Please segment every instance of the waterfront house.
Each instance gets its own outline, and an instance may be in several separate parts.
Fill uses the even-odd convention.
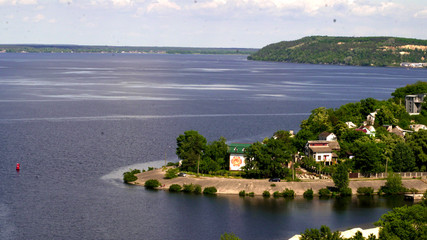
[[[337,136],[333,133],[326,132],[322,132],[320,135],[319,133],[318,140],[322,140],[331,141],[337,140]]]
[[[373,126],[368,125],[366,126],[362,126],[356,129],[356,131],[361,131],[363,132],[369,136],[375,137],[376,130],[375,129]]]
[[[244,143],[230,143],[228,147],[228,153],[230,154],[229,159],[229,170],[232,171],[239,171],[243,170],[241,168],[245,166],[245,158],[244,153],[245,155],[246,149],[252,144]]]
[[[409,126],[413,131],[418,132],[420,130],[427,130],[427,127],[425,125],[421,124],[412,124]]]
[[[335,153],[340,150],[340,146],[338,142],[339,141],[334,140],[332,141],[320,140],[316,140],[314,141],[308,141],[305,147],[305,155],[309,157],[312,157],[317,162],[322,162],[326,165],[331,165],[337,161],[338,157],[339,156]]]
[[[418,94],[416,95],[406,95],[405,98],[405,103],[406,111],[411,115],[419,115],[421,111],[421,106],[424,101],[426,94]]]

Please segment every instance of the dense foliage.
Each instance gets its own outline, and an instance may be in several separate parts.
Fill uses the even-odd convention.
[[[161,184],[158,180],[154,179],[149,179],[151,180],[147,180],[144,185],[146,187],[144,188],[153,189],[161,186]]]
[[[386,185],[381,188],[381,191],[388,195],[399,194],[405,192],[406,189],[404,188],[402,184],[402,180],[400,175],[395,173],[389,173],[387,177],[387,180],[385,184]]]
[[[141,172],[140,170],[136,169],[132,169],[128,172],[123,173],[123,179],[125,183],[127,183],[132,182],[137,180],[137,177],[134,175]]]
[[[214,195],[218,192],[217,191],[216,187],[212,187],[214,186],[210,187],[206,187],[203,191],[203,194],[210,195]]]
[[[169,191],[172,192],[181,192],[182,188],[179,184],[173,184],[169,187]]]
[[[303,63],[320,64],[336,64],[366,66],[397,66],[402,62],[426,62],[425,56],[427,55],[427,40],[421,40],[404,38],[384,37],[338,37],[316,36],[312,36],[293,41],[285,41],[268,45],[248,57],[249,60],[256,60]],[[415,45],[421,47],[413,48],[406,45]]]
[[[177,168],[170,168],[166,171],[165,178],[168,179],[172,179],[178,177],[178,175],[177,175],[179,171],[179,169]]]
[[[335,185],[339,190],[341,192],[345,191],[348,188],[349,184],[349,178],[347,166],[344,164],[338,164],[337,168],[335,170],[334,175],[333,173],[332,178],[333,180]]]

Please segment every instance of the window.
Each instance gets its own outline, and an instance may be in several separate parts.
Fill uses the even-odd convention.
[[[321,160],[321,156],[319,154],[318,159],[320,162]]]

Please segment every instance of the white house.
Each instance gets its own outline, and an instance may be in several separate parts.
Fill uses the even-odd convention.
[[[367,126],[362,126],[356,129],[356,131],[361,131],[370,136],[375,137],[376,130],[375,129],[373,126],[369,126],[369,125]]]
[[[352,122],[350,121],[345,123],[348,127],[349,128],[356,128],[357,126]]]
[[[323,133],[319,134],[318,139],[321,140],[332,141],[337,140],[337,136],[333,133],[325,132],[321,132]]]
[[[420,130],[427,130],[427,127],[425,125],[421,124],[412,124],[409,126],[413,131],[418,132]]]
[[[318,141],[308,141],[305,147],[305,152],[306,156],[311,157],[317,162],[322,162],[326,165],[332,165],[338,159],[338,155],[335,152],[340,150],[340,146],[338,142],[339,141],[337,141],[316,140]]]

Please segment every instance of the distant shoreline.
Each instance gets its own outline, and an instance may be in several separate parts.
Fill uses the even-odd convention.
[[[210,177],[203,177],[205,176],[196,177],[192,175],[188,175],[185,177],[179,177],[171,179],[165,179],[164,176],[166,170],[158,169],[137,174],[138,179],[130,184],[143,186],[145,182],[150,179],[156,179],[163,185],[157,189],[165,190],[169,189],[170,185],[175,184],[183,185],[186,184],[197,184],[201,185],[203,190],[206,187],[216,187],[218,191],[217,194],[232,195],[238,195],[240,191],[244,190],[248,193],[252,192],[256,195],[261,195],[266,190],[270,192],[271,194],[276,191],[283,192],[286,188],[294,190],[294,191],[297,196],[302,196],[305,191],[311,188],[316,195],[319,189],[327,187],[333,187],[334,185],[333,180],[316,180],[297,182],[269,182],[268,179],[240,179],[232,178]],[[385,183],[387,180],[359,180],[351,180],[349,186],[352,190],[353,194],[357,194],[357,188],[362,187],[372,187],[376,193]],[[427,189],[427,184],[425,181],[418,179],[403,179],[402,182],[405,188],[414,188],[421,192],[425,192]]]

